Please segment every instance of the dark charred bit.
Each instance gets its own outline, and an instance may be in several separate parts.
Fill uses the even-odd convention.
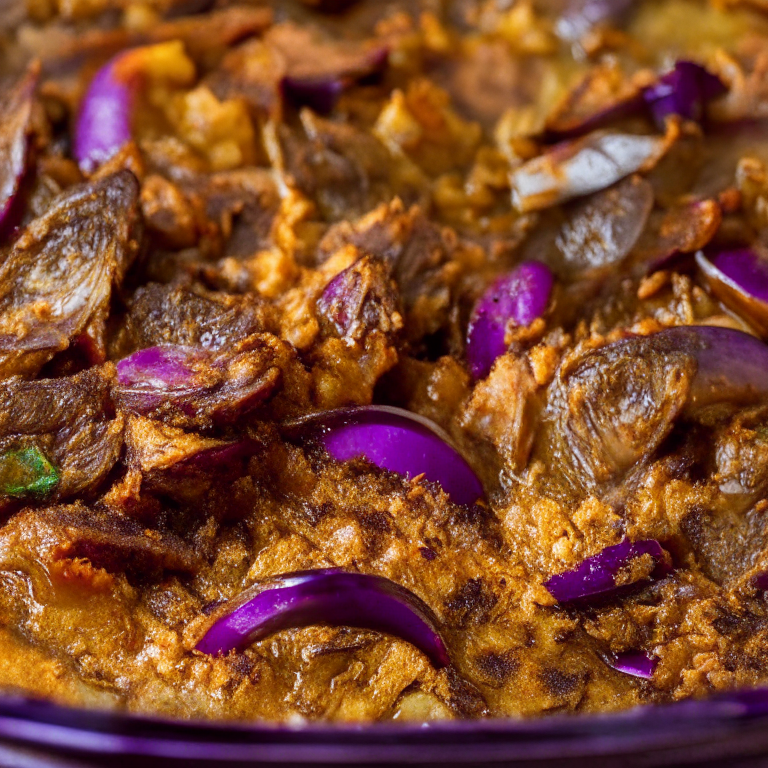
[[[454,667],[447,667],[446,672],[451,706],[463,717],[479,718],[488,716],[489,712],[488,706],[480,690],[460,675]]]
[[[520,662],[517,657],[518,652],[514,649],[500,653],[488,651],[476,656],[473,663],[480,674],[484,684],[497,688],[502,687],[520,669]]]
[[[581,677],[577,674],[564,672],[554,667],[544,667],[539,674],[539,678],[548,693],[554,697],[561,698],[565,698],[571,695],[576,689],[581,681]]]
[[[492,610],[498,599],[481,578],[474,578],[466,581],[464,585],[445,603],[445,608],[450,624],[462,627],[482,624],[488,621]]]

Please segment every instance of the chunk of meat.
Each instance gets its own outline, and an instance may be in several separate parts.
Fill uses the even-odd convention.
[[[631,469],[650,456],[667,436],[686,405],[692,380],[696,372],[696,362],[690,354],[660,349],[650,337],[634,337],[600,348],[563,365],[551,389],[547,412],[550,423],[540,447],[551,440],[555,447],[554,454],[562,464],[565,477],[578,488],[593,489],[611,481],[618,481]]]
[[[44,74],[53,79],[70,74],[74,68],[79,67],[85,57],[106,59],[123,49],[168,41],[181,40],[186,51],[196,60],[217,61],[230,46],[262,32],[272,24],[273,13],[270,8],[238,5],[213,10],[210,14],[188,16],[166,20],[142,29],[119,28],[107,29],[92,28],[85,30],[62,24],[52,24],[35,31],[29,30],[23,40],[24,52],[28,58],[41,58]]]
[[[198,237],[197,224],[194,209],[181,190],[171,182],[158,175],[149,175],[143,183],[141,193],[141,205],[148,231],[154,235],[160,245],[173,249],[190,247],[196,244]]]
[[[230,348],[254,334],[269,330],[273,325],[270,306],[255,294],[235,295],[208,291],[196,286],[176,285],[163,285],[151,283],[138,289],[134,294],[123,326],[111,345],[112,357],[122,357],[137,349],[164,344],[174,344],[186,346],[197,346],[215,351]]]
[[[52,563],[65,559],[85,558],[95,566],[113,572],[126,572],[137,575],[157,575],[165,570],[191,572],[200,566],[199,559],[189,546],[174,535],[145,530],[134,520],[111,513],[91,509],[79,502],[73,504],[19,512],[0,531],[0,563],[7,564],[24,551],[31,560],[43,563]]]
[[[527,463],[533,442],[540,404],[536,395],[536,384],[526,360],[507,353],[497,360],[489,376],[475,387],[462,415],[462,424],[470,433],[492,445],[507,468],[513,472],[522,470]]]
[[[365,255],[336,276],[326,287],[316,305],[321,324],[326,332],[359,341],[367,333],[377,330],[389,336],[396,334],[403,326],[402,318],[397,310],[399,302],[399,294],[386,266],[379,258]]]
[[[244,168],[231,171],[216,173],[191,185],[192,191],[202,199],[208,217],[218,224],[225,238],[224,257],[249,256],[272,245],[272,228],[280,206],[280,197],[274,176],[270,171],[260,168]]]
[[[13,245],[0,268],[0,378],[16,375],[33,376],[58,352],[65,350],[81,335],[91,341],[96,359],[104,357],[104,327],[109,312],[112,290],[119,285],[138,248],[137,232],[139,186],[131,172],[124,171],[96,182],[75,187],[60,198],[45,215],[32,222]]]
[[[218,352],[202,348],[167,345],[145,349],[121,361],[118,367],[118,378],[112,394],[119,408],[160,419],[173,426],[201,428],[234,422],[276,394],[282,379],[280,364],[284,358],[283,343],[270,334],[254,335],[234,349]]]
[[[202,497],[215,480],[219,484],[223,476],[230,476],[234,482],[238,475],[226,470],[235,467],[242,473],[242,459],[258,448],[258,443],[251,439],[227,440],[205,437],[143,417],[131,416],[128,420],[125,436],[126,450],[126,462],[130,470],[141,474],[141,491],[146,490],[193,504]]]
[[[281,87],[285,82],[336,83],[341,88],[347,83],[370,74],[381,67],[386,58],[386,51],[373,43],[324,38],[316,31],[288,21],[273,26],[260,40],[251,41],[228,53],[217,70],[208,78],[212,88],[220,98],[243,97],[256,114],[280,118],[283,108]]]
[[[457,257],[460,253],[461,244],[455,232],[449,228],[441,228],[427,219],[417,206],[406,210],[397,198],[393,203],[382,205],[355,223],[342,222],[330,228],[320,245],[320,259],[327,257],[345,245],[352,244],[363,252],[374,255],[388,265],[399,288],[407,315],[405,326],[409,339],[416,340],[436,332],[447,323],[455,287],[461,272]]]
[[[397,193],[413,202],[422,194],[403,174],[398,175],[398,161],[374,135],[347,123],[339,123],[319,117],[305,108],[300,114],[304,135],[280,125],[286,172],[303,193],[315,200],[324,218],[331,222],[360,216]]]
[[[347,77],[358,77],[370,73],[376,66],[381,56],[381,47],[356,41],[330,39],[323,39],[310,28],[288,22],[273,26],[264,37],[266,44],[280,53],[286,62],[286,75],[296,79],[310,78],[318,80]]]
[[[0,451],[5,452],[34,447],[41,451],[53,464],[59,474],[58,484],[45,496],[47,500],[58,500],[97,488],[118,460],[122,446],[123,418],[114,416],[110,396],[113,372],[109,369],[93,368],[72,377],[35,381],[9,380],[0,390]]]
[[[491,40],[482,42],[468,50],[462,57],[446,64],[444,72],[438,70],[435,74],[435,79],[447,89],[459,111],[471,119],[478,121],[487,128],[492,128],[507,108],[520,108],[534,103],[540,87],[544,70],[538,58],[517,56],[503,40]]]

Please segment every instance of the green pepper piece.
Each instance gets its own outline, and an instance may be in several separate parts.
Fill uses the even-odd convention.
[[[58,485],[60,478],[60,473],[39,448],[32,446],[4,452],[0,457],[0,493],[16,498],[31,496],[41,498],[47,496]]]

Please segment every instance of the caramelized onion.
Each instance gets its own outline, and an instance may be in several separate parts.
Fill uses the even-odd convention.
[[[547,152],[530,160],[512,172],[511,179],[513,202],[517,209],[523,212],[538,210],[604,189],[633,173],[652,168],[668,150],[670,143],[666,137],[629,134],[603,131],[595,131],[578,140],[564,142],[553,147]]]
[[[416,646],[439,668],[450,665],[448,652],[437,628],[437,621],[429,607],[411,591],[386,578],[334,569],[322,569],[284,574],[255,585],[221,608],[213,623],[195,648],[202,653],[221,654],[242,650],[252,643],[280,630],[317,624],[339,625],[378,631],[396,636]]]
[[[729,402],[739,404],[751,404],[768,399],[768,346],[752,335],[733,329],[714,326],[681,326],[654,333],[652,339],[661,351],[682,352],[695,357],[697,368],[686,408],[690,413],[714,403]]]
[[[189,420],[201,418],[219,423],[232,422],[260,404],[272,395],[279,383],[279,370],[256,349],[233,352],[217,352],[207,349],[177,345],[161,345],[137,351],[117,363],[117,385],[114,391],[115,400],[128,411],[150,416],[155,416],[184,427]]]

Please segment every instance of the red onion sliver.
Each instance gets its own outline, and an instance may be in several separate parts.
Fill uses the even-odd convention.
[[[124,410],[145,415],[164,415],[181,426],[194,417],[210,419],[218,423],[232,423],[259,405],[274,393],[280,381],[279,370],[272,363],[271,355],[264,355],[260,349],[245,349],[235,352],[220,352],[202,348],[177,345],[161,345],[137,351],[118,363],[117,385],[112,392],[116,401]]]
[[[727,89],[720,79],[695,62],[681,60],[676,63],[673,70],[660,78],[656,84],[645,89],[643,96],[657,125],[663,127],[666,117],[674,114],[686,119],[701,122],[704,117],[704,110],[707,102],[725,93]]]
[[[554,278],[547,266],[538,262],[528,261],[522,263],[510,272],[497,278],[476,303],[469,323],[467,339],[467,356],[471,374],[476,380],[487,376],[495,360],[506,351],[505,337],[507,325],[511,321],[518,326],[527,326],[547,310]]]
[[[347,461],[361,456],[381,468],[411,478],[424,474],[427,480],[438,483],[456,504],[472,505],[483,496],[482,484],[460,453],[451,445],[448,437],[434,422],[402,409],[383,406],[370,406],[325,413],[311,420],[320,433],[320,439],[329,454],[338,461]]]
[[[205,353],[197,348],[174,345],[160,345],[153,347],[142,349],[119,361],[117,365],[118,383],[123,386],[142,385],[148,387],[162,387],[168,389],[188,388],[195,374],[193,363],[205,357]]]
[[[82,171],[90,174],[120,150],[131,138],[131,118],[138,71],[122,66],[134,51],[125,51],[114,57],[96,73],[87,90],[81,105],[74,132],[74,155]]]
[[[132,138],[132,114],[138,88],[145,78],[160,79],[167,84],[189,85],[194,78],[194,64],[185,56],[182,43],[177,40],[134,48],[120,52],[104,65],[96,74],[90,83],[81,104],[74,131],[74,155],[82,171],[88,175],[113,156]]]
[[[429,657],[438,669],[450,664],[448,652],[437,628],[437,621],[428,606],[412,592],[390,580],[382,577],[346,572],[340,569],[322,569],[281,575],[250,588],[220,610],[220,615],[196,646],[199,652],[211,654],[225,654],[235,650],[242,650],[252,643],[282,629],[319,624],[341,625],[374,630],[394,635],[413,644]]]
[[[652,679],[658,660],[651,657],[647,654],[643,652],[626,652],[616,654],[607,662],[613,669],[638,678],[648,680]]]
[[[616,583],[616,579],[635,559],[649,554],[656,564],[652,577],[656,578],[667,572],[666,553],[656,540],[645,540],[632,542],[627,539],[616,545],[605,548],[600,553],[586,559],[576,569],[553,575],[544,585],[556,600],[562,603],[591,598],[608,596],[626,587],[627,583]]]

